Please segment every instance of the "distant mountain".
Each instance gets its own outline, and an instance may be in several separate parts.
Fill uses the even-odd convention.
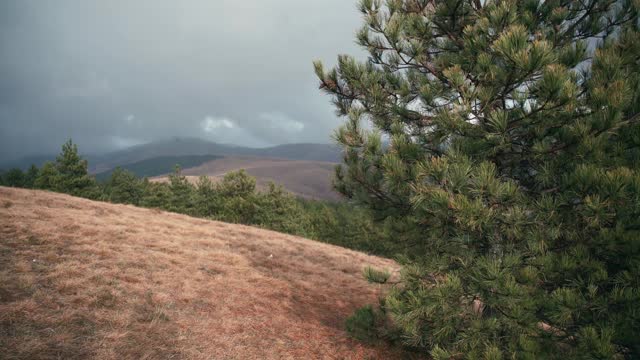
[[[176,165],[178,165],[182,168],[189,168],[198,166],[221,157],[214,155],[187,155],[185,156],[164,156],[147,159],[129,164],[125,164],[120,167],[133,173],[140,178],[145,177],[152,177],[171,173]],[[103,181],[109,178],[115,169],[112,169],[96,174],[96,180]]]
[[[250,149],[255,152],[251,155],[263,157],[278,158],[294,160],[300,160],[321,161],[338,163],[342,161],[341,149],[334,145],[327,144],[299,143],[297,144],[288,144],[280,145],[264,149]]]
[[[229,156],[251,156],[265,158],[277,158],[293,160],[305,160],[335,162],[341,162],[341,151],[337,146],[329,144],[287,144],[264,148],[253,148],[222,144],[212,142],[196,138],[174,138],[169,140],[157,141],[132,147],[103,155],[89,157],[90,172],[99,173],[120,166],[156,157],[165,156],[204,155]]]
[[[293,160],[303,160],[333,162],[342,162],[341,149],[331,144],[317,144],[309,143],[287,144],[264,148],[254,148],[215,143],[197,138],[177,138],[156,141],[100,155],[82,155],[89,161],[89,171],[94,174],[102,173],[118,166],[122,166],[154,158],[170,156],[212,155],[219,156],[245,156],[265,158],[275,158]],[[56,154],[33,156],[0,164],[0,169],[7,170],[14,167],[27,169],[32,163],[40,167],[47,161],[55,160]]]

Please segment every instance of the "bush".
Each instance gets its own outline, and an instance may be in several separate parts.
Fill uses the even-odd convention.
[[[379,336],[378,326],[379,322],[379,316],[371,305],[367,305],[360,308],[353,313],[346,321],[346,329],[348,334],[352,337],[361,341],[368,342],[373,342],[378,340]]]
[[[363,269],[363,274],[365,278],[368,281],[372,283],[385,284],[390,279],[391,275],[388,271],[384,270],[378,270],[368,266]]]

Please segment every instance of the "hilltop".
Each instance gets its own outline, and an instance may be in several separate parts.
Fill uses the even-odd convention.
[[[360,273],[365,265],[397,271],[397,265],[392,261],[297,237],[251,227],[211,221],[155,210],[92,201],[51,192],[0,187],[0,347],[8,358],[56,358],[91,357],[112,359],[121,358],[251,358],[270,359],[293,358],[396,358],[398,354],[386,348],[367,346],[349,339],[344,332],[344,320],[359,306],[376,302],[383,288],[366,283]]]

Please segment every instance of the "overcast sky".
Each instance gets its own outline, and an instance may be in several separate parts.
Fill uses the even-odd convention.
[[[175,136],[195,136],[219,142],[256,146],[298,142],[330,143],[332,130],[340,124],[328,97],[319,91],[312,65],[313,59],[322,59],[328,67],[334,64],[338,54],[347,53],[364,58],[364,54],[355,44],[355,32],[362,22],[353,0],[107,0],[63,0],[49,1],[27,0],[1,0],[0,5],[0,151],[4,159],[57,151],[62,142],[71,137],[85,154]]]

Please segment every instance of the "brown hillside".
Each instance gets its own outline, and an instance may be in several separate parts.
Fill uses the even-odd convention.
[[[183,174],[194,182],[199,175],[206,175],[216,181],[229,172],[244,169],[250,175],[255,177],[258,188],[265,188],[270,181],[281,185],[286,189],[296,195],[306,198],[315,199],[336,200],[340,199],[339,194],[333,190],[332,185],[335,163],[318,161],[275,159],[243,157],[226,157],[208,162],[200,166],[183,170]],[[166,177],[159,177],[154,180],[166,181]]]
[[[2,358],[201,359],[328,359],[398,358],[398,354],[386,348],[366,346],[348,339],[343,329],[344,320],[356,307],[375,302],[383,289],[362,280],[361,271],[365,265],[396,270],[395,262],[318,242],[251,227],[209,221],[161,211],[91,201],[55,193],[0,187],[0,350]]]

